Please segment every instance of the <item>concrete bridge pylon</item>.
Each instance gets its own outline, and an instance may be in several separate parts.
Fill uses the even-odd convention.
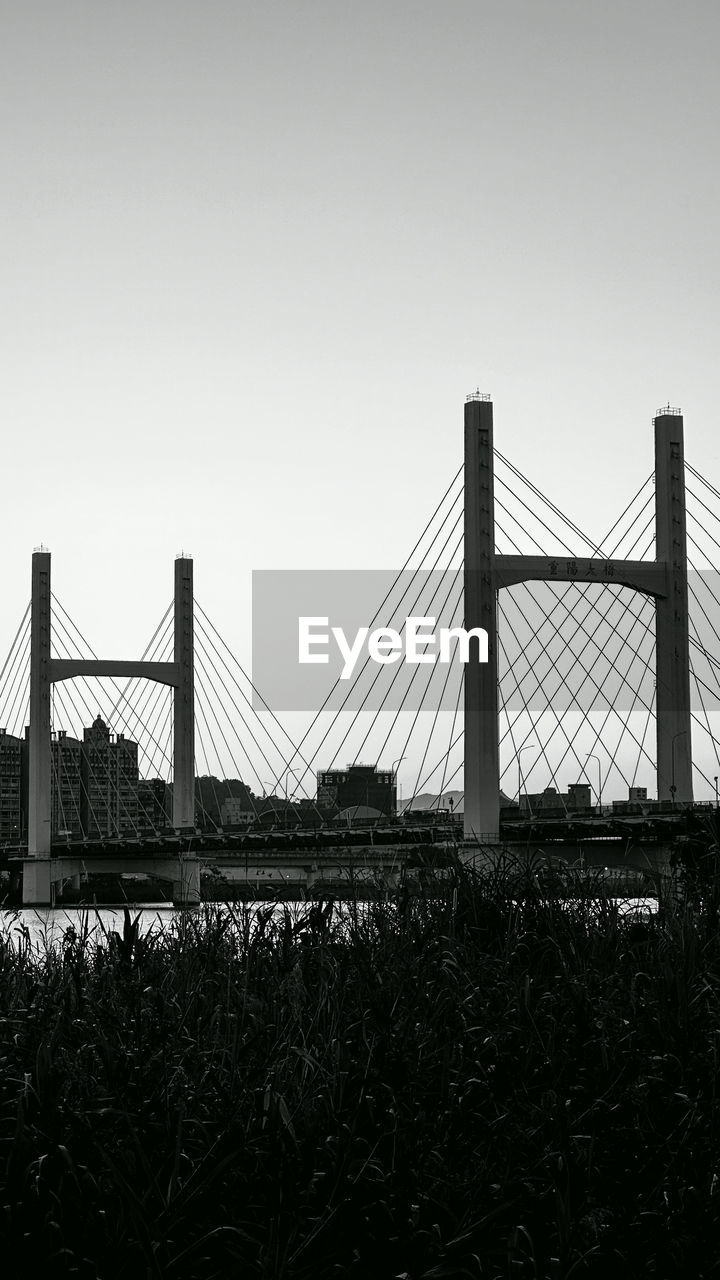
[[[565,559],[499,554],[495,552],[493,410],[491,397],[477,393],[466,400],[464,417],[465,449],[464,582],[465,628],[483,627],[488,633],[488,663],[469,662],[465,669],[464,828],[466,838],[492,844],[499,839],[500,768],[499,764],[497,596],[500,589],[526,581],[567,581],[612,584],[629,587],[654,599],[656,623],[657,799],[691,803],[693,797],[683,416],[678,409],[662,408],[654,418],[656,559],[652,561],[609,559],[579,554]]]
[[[51,556],[48,550],[42,548],[33,552],[32,563],[29,757],[28,772],[28,854],[23,867],[23,903],[28,904],[51,904],[57,869],[51,851],[51,684],[78,676],[142,677],[173,687],[173,724],[174,746],[173,771],[173,826],[177,832],[194,832],[194,644],[193,621],[193,559],[183,554],[176,557],[174,579],[174,660],[164,662],[146,661],[62,659],[51,657]]]

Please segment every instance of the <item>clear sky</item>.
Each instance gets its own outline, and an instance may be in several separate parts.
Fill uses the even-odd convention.
[[[53,589],[100,653],[121,658],[139,655],[171,597],[174,555],[183,547],[194,555],[196,595],[227,641],[248,661],[250,574],[255,568],[397,568],[461,461],[463,399],[475,387],[493,393],[497,446],[592,535],[599,536],[652,469],[652,414],[667,401],[684,410],[687,458],[720,483],[717,365],[720,296],[718,155],[720,10],[713,0],[487,0],[255,3],[239,0],[28,0],[5,5],[0,19],[2,344],[4,587],[0,601],[0,650],[6,651],[29,596],[31,551],[42,542],[53,551]]]

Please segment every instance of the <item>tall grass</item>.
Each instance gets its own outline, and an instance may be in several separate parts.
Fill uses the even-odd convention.
[[[316,904],[303,916],[265,906],[207,907],[143,936],[127,911],[122,935],[93,930],[91,918],[58,946],[33,948],[17,929],[0,940],[0,1149],[3,1274],[117,1278],[354,1277],[438,1280],[442,1277],[698,1277],[719,1275],[720,1181],[719,1119],[720,945],[703,897],[664,893],[658,918],[642,923],[625,920],[600,882],[580,881],[567,871],[550,892],[537,865],[502,861],[481,872],[458,866],[441,887],[340,911],[332,902]]]

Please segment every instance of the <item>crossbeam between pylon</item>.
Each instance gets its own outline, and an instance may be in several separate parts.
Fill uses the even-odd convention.
[[[78,676],[121,676],[148,679],[170,685],[174,692],[173,825],[177,831],[194,831],[194,658],[193,635],[193,565],[190,557],[182,555],[175,560],[174,658],[171,662],[130,661],[110,659],[59,659],[51,657],[51,559],[49,550],[41,549],[33,553],[32,568],[30,710],[28,785],[28,854],[23,873],[23,903],[44,904],[52,901],[51,814],[51,685]]]
[[[655,444],[656,561],[639,561],[570,554],[556,557],[505,555],[495,553],[493,407],[490,397],[470,397],[465,406],[465,628],[483,627],[488,633],[488,663],[468,662],[465,671],[465,730],[464,829],[466,838],[492,843],[499,839],[500,782],[498,718],[498,649],[497,594],[500,589],[528,581],[579,582],[623,586],[654,598],[656,617],[657,778],[658,800],[693,801],[692,770],[687,557],[684,469],[683,416],[676,410],[660,410],[654,421]]]

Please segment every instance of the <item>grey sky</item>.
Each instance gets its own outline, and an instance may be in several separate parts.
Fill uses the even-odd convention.
[[[0,611],[5,652],[29,595],[31,550],[42,541],[52,549],[54,590],[99,651],[130,657],[143,647],[171,596],[173,555],[183,547],[195,556],[196,595],[228,641],[246,657],[252,568],[398,567],[461,459],[463,397],[476,386],[493,393],[497,446],[592,535],[599,536],[652,469],[651,414],[667,400],[685,410],[687,457],[715,483],[720,479],[715,372],[718,342],[718,60],[720,12],[714,2],[563,2],[263,3],[168,0],[30,0],[5,4],[0,23],[3,185],[1,390],[4,425],[5,578]]]

